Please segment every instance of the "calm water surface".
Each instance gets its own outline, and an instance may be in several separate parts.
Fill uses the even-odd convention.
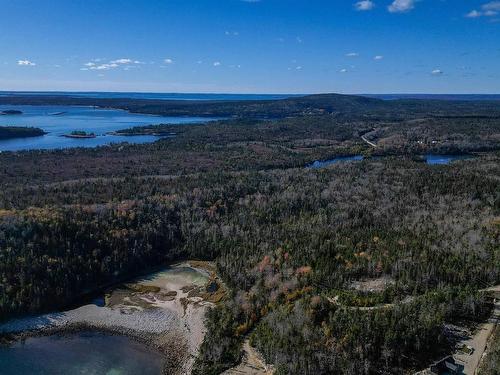
[[[449,164],[454,161],[471,159],[473,157],[469,155],[440,155],[428,154],[430,155],[425,155],[426,163],[430,165],[444,165]]]
[[[42,95],[57,96],[82,97],[87,98],[109,98],[113,99],[117,98],[132,99],[176,100],[197,100],[226,101],[270,100],[284,99],[290,97],[304,96],[304,94],[227,94],[205,93],[176,93],[122,92],[34,92],[8,91],[0,91],[0,97],[5,96],[44,96]]]
[[[317,161],[307,166],[310,168],[322,168],[333,164],[345,162],[360,161],[361,161],[365,158],[361,155],[355,155],[353,156],[344,156],[322,161]]]
[[[93,147],[115,143],[125,142],[134,143],[148,143],[156,141],[160,137],[150,136],[119,136],[107,135],[106,133],[137,126],[168,123],[173,124],[183,124],[197,122],[205,122],[214,119],[195,117],[167,117],[139,114],[135,114],[120,110],[98,109],[91,107],[65,106],[18,106],[0,105],[0,112],[11,109],[23,111],[23,115],[0,115],[0,126],[27,126],[40,128],[49,133],[40,137],[5,140],[0,141],[0,151],[12,151],[36,149],[56,149],[76,147]],[[74,139],[60,136],[76,130],[96,133],[97,137],[89,139]]]
[[[432,165],[446,165],[451,163],[455,161],[471,159],[474,157],[470,155],[446,155],[428,154],[423,156],[427,164]],[[338,157],[332,159],[321,161],[316,161],[313,163],[308,165],[307,167],[316,169],[325,167],[334,164],[346,162],[360,161],[365,159],[362,155],[356,155],[352,156],[348,156]]]
[[[163,360],[160,354],[126,337],[87,332],[64,336],[54,336],[30,338],[23,342],[18,342],[9,347],[0,346],[0,373],[4,375],[18,375],[22,374],[39,375],[75,375],[79,374],[96,375],[156,375],[161,374]]]

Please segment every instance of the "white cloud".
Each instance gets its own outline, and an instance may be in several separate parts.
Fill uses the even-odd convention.
[[[119,65],[116,63],[110,63],[108,64],[103,64],[96,66],[90,67],[90,70],[107,70],[117,68]]]
[[[299,43],[303,43],[303,41],[301,37],[297,36],[296,39],[297,42]]]
[[[302,70],[302,66],[298,66],[297,65],[296,70]]]
[[[117,63],[108,63],[97,65],[92,63],[88,63],[84,65],[88,68],[83,68],[80,70],[108,70],[116,68],[119,66]]]
[[[169,58],[165,58],[167,59],[164,59],[164,63],[167,64],[173,64],[173,60]]]
[[[490,17],[497,16],[500,12],[500,1],[492,1],[487,3],[486,3],[481,6],[481,11],[479,11],[475,9],[466,14],[465,17],[469,18]]]
[[[36,66],[36,63],[33,62],[28,60],[18,60],[17,65],[22,66]]]
[[[345,69],[341,69],[340,72],[341,73],[347,73],[347,69],[343,68]]]
[[[213,63],[213,66],[216,67],[220,66],[222,64],[218,61],[217,61]]]
[[[416,0],[394,0],[391,5],[390,4],[388,8],[389,12],[394,13],[403,13],[407,12],[411,10],[415,7],[415,4]]]
[[[376,55],[375,57],[374,55],[374,60],[381,60],[385,57],[381,55]]]
[[[355,4],[355,8],[359,11],[367,11],[372,10],[375,6],[374,2],[370,0],[361,0],[363,1],[359,1]]]
[[[347,52],[346,57],[358,57],[359,55],[359,53],[353,52],[349,53],[348,54]]]
[[[476,10],[473,10],[471,11],[467,14],[466,15],[467,18],[477,18],[482,16],[482,13]]]
[[[488,3],[487,3],[482,6],[482,9],[486,11],[491,11],[500,12],[500,1],[492,1]]]
[[[113,64],[128,64],[132,63],[132,60],[127,58],[123,58],[115,60],[114,60],[109,63]]]
[[[93,59],[92,61],[85,63],[83,68],[79,69],[83,71],[94,70],[101,71],[114,69],[122,66],[124,70],[129,70],[133,68],[133,64],[145,64],[142,62],[137,60],[133,60],[128,58],[122,58],[118,59],[112,60],[107,63],[100,63],[103,59]]]
[[[444,74],[443,73],[443,71],[439,69],[436,69],[432,71],[431,74],[436,76]]]
[[[225,35],[230,36],[238,36],[239,34],[239,32],[237,31],[225,31]]]

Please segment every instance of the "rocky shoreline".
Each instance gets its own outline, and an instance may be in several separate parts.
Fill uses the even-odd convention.
[[[205,334],[204,317],[207,310],[224,295],[225,291],[223,286],[215,275],[213,265],[203,262],[188,262],[175,265],[166,270],[118,287],[106,295],[106,306],[98,306],[94,304],[85,305],[73,310],[8,321],[0,326],[0,342],[6,344],[32,337],[56,335],[66,335],[89,331],[113,335],[126,336],[160,353],[164,357],[163,374],[189,374]]]

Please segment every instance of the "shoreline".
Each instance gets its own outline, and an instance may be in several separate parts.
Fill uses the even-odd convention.
[[[204,321],[207,310],[212,307],[225,296],[226,288],[215,273],[215,266],[209,262],[195,261],[183,261],[168,266],[164,270],[131,280],[128,284],[115,285],[111,292],[106,294],[106,305],[102,307],[90,303],[70,310],[11,320],[0,325],[0,345],[8,345],[24,339],[48,336],[77,334],[81,332],[93,332],[127,337],[161,354],[164,374],[189,374],[206,332]],[[195,278],[188,282],[188,277],[181,273],[190,269],[198,273],[202,276],[190,275]],[[218,290],[210,293],[206,289],[215,282]],[[167,287],[162,289],[153,285],[166,282]]]
[[[169,343],[164,340],[166,334],[178,334],[177,332],[169,332],[165,334],[142,332],[117,326],[111,326],[97,325],[85,323],[72,323],[57,327],[48,327],[9,334],[0,333],[0,346],[9,346],[14,343],[32,338],[55,336],[61,337],[81,334],[86,332],[111,336],[117,336],[126,337],[145,346],[149,350],[157,352],[161,356],[162,366],[162,375],[175,374],[184,374],[182,364],[187,362],[188,358],[183,358],[182,349],[186,350],[188,349],[178,346],[179,341],[176,341],[177,345],[168,345]],[[179,340],[180,336],[174,339]]]

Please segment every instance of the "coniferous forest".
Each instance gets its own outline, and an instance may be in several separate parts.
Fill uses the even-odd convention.
[[[246,338],[280,374],[400,374],[420,369],[453,350],[450,325],[471,325],[485,320],[491,313],[491,301],[479,290],[500,283],[500,118],[500,104],[488,103],[487,117],[482,106],[451,103],[432,107],[432,116],[422,116],[426,106],[416,101],[394,105],[355,99],[339,102],[350,110],[336,112],[334,98],[308,99],[307,114],[295,100],[289,112],[286,102],[266,107],[276,119],[246,118],[255,107],[242,109],[238,103],[236,118],[199,125],[160,126],[156,130],[176,135],[145,145],[116,145],[85,150],[37,151],[0,154],[0,319],[64,308],[81,298],[114,283],[180,259],[212,260],[229,291],[228,297],[207,314],[207,333],[195,365],[194,374],[218,374],[240,361],[242,343]],[[445,165],[426,165],[425,154],[467,155],[465,159]],[[314,161],[349,155],[362,155],[364,160],[331,164],[323,168],[309,168]],[[485,364],[485,375],[499,370],[498,355],[493,353]],[[228,111],[228,105],[212,105],[212,111]],[[353,114],[357,105],[362,115]]]

